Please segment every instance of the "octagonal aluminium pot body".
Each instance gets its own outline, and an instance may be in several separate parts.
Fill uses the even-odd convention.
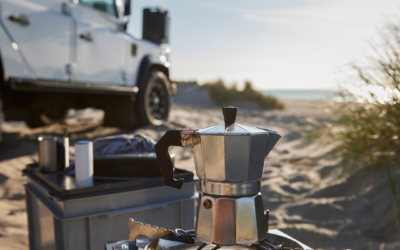
[[[172,175],[173,165],[168,153],[169,146],[189,146],[193,147],[196,172],[199,178],[208,182],[204,184],[211,186],[214,190],[225,183],[239,183],[256,181],[261,179],[263,171],[264,160],[280,138],[276,132],[266,129],[254,127],[236,123],[236,116],[237,108],[233,107],[223,107],[223,111],[225,123],[201,129],[168,130],[155,146],[155,151],[164,180],[167,185],[180,189],[184,180],[175,180]],[[222,193],[213,193],[219,195],[231,195],[228,193],[224,192]],[[257,193],[256,187],[260,184],[251,184]],[[254,193],[245,192],[249,195]]]
[[[194,135],[200,139],[198,144],[193,145],[193,150],[197,176],[201,179],[205,179],[213,181],[234,182],[239,182],[257,180],[261,179],[263,172],[264,161],[267,151],[268,133],[256,135],[236,135],[232,136],[216,135]]]

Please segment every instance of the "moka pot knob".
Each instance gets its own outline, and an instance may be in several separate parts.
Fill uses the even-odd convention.
[[[229,106],[222,108],[224,119],[225,124],[231,124],[236,122],[236,118],[238,109],[237,107]]]

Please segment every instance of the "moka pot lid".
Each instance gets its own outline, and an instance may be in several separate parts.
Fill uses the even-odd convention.
[[[270,130],[236,123],[236,117],[238,108],[231,106],[223,107],[224,122],[225,123],[204,128],[200,129],[194,131],[194,134],[201,135],[221,135],[228,136],[245,135],[247,136],[264,134],[275,133],[277,132]]]

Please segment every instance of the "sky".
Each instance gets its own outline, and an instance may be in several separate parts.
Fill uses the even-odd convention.
[[[171,23],[170,30],[171,65],[170,70],[171,79],[180,81],[195,80],[201,84],[221,79],[230,84],[236,83],[240,89],[246,79],[251,81],[256,88],[261,90],[274,89],[334,89],[341,80],[341,75],[349,69],[348,64],[352,61],[360,61],[371,53],[367,40],[376,39],[379,31],[388,21],[396,21],[400,16],[400,1],[386,0],[269,0],[217,0],[188,1],[178,0],[133,0],[133,14],[129,26],[129,32],[140,39],[142,32],[142,8],[159,6],[169,11]]]

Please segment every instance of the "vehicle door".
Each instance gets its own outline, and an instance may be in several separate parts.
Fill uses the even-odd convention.
[[[39,79],[58,80],[68,80],[69,76],[66,71],[66,67],[70,62],[70,32],[73,24],[71,18],[63,13],[63,5],[66,0],[3,0],[0,5],[2,28],[4,28],[8,34],[9,38],[13,43],[13,47],[19,52],[26,64],[30,66],[31,73]],[[29,74],[26,70],[19,75],[13,77],[22,77]]]
[[[79,0],[79,4],[74,5],[73,14],[75,25],[76,57],[76,68],[75,81],[85,83],[96,83],[122,85],[126,83],[126,74],[128,37],[121,29],[121,24],[118,11],[115,0]]]

